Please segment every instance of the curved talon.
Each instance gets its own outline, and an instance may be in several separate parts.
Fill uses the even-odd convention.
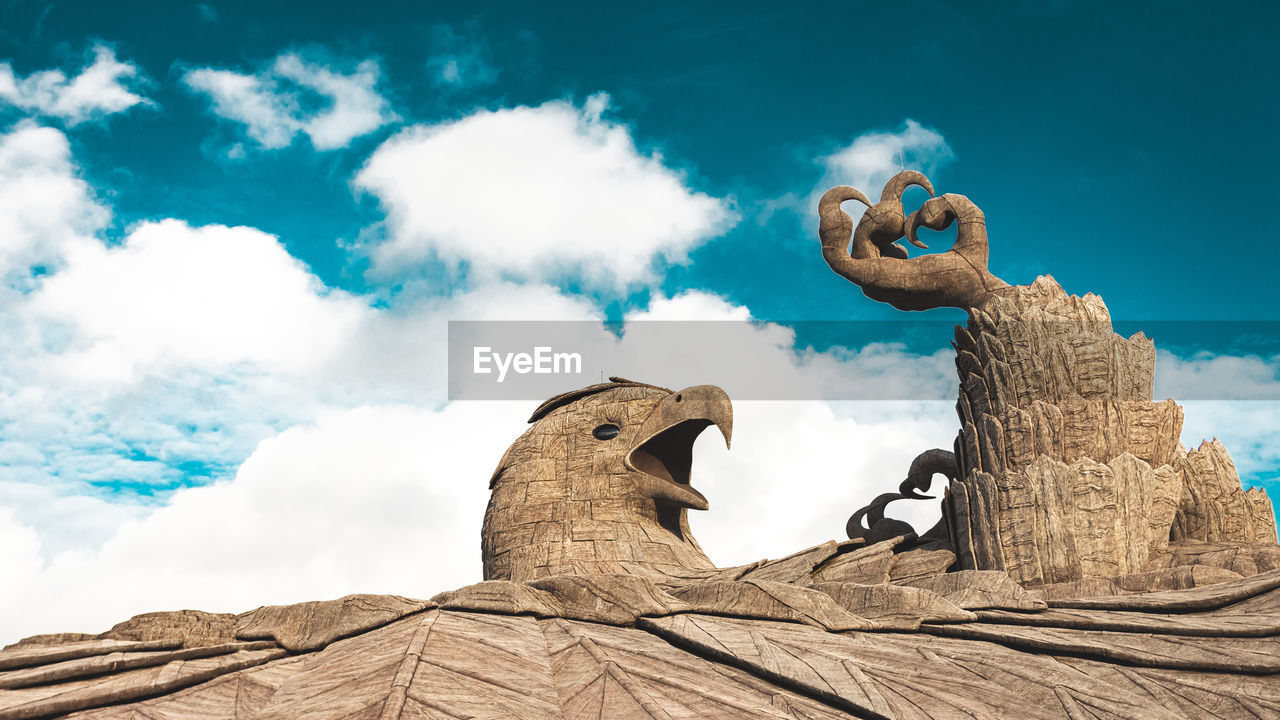
[[[880,527],[882,531],[884,523],[902,523],[899,521],[884,518],[884,510],[888,503],[904,497],[899,493],[885,493],[876,497],[871,503],[854,513],[846,523],[846,534],[851,539],[863,539],[872,542],[872,538],[883,534],[876,529]],[[867,526],[862,525],[862,521],[865,516],[868,522]]]
[[[869,208],[873,205],[862,192],[849,186],[842,185],[830,189],[822,196],[819,202],[820,227],[819,233],[824,251],[846,252],[853,233],[853,221],[851,216],[841,209],[840,205],[847,200],[857,200]]]
[[[851,256],[855,258],[897,257],[901,259],[906,257],[905,249],[892,244],[903,237],[903,227],[906,219],[902,202],[902,196],[908,186],[918,186],[927,190],[932,198],[933,193],[932,186],[923,174],[913,170],[899,172],[888,181],[880,196],[880,200],[866,211],[853,232]]]
[[[957,217],[955,210],[952,206],[948,195],[932,198],[924,203],[921,207],[906,218],[905,225],[905,234],[908,240],[917,245],[924,245],[917,238],[918,228],[922,226],[932,230],[939,231],[948,228]],[[958,198],[964,196],[954,196]]]
[[[932,199],[935,194],[932,185],[924,174],[913,170],[905,170],[893,176],[886,184],[880,196],[880,203],[892,202],[896,207],[898,215],[903,213],[901,198],[907,187],[917,186],[926,190]],[[917,247],[924,249],[929,247],[912,235],[908,235],[907,240]]]
[[[956,480],[959,474],[957,458],[953,452],[942,449],[930,449],[918,455],[911,464],[906,477],[899,487],[899,491],[903,496],[915,499],[934,499],[934,497],[920,494],[930,488],[934,474],[942,474],[950,480]]]
[[[902,493],[903,497],[909,499],[917,499],[921,500],[936,499],[936,496],[925,495],[918,492],[913,489],[911,489],[906,492]]]
[[[931,197],[935,196],[935,191],[927,177],[923,173],[913,170],[904,170],[894,175],[886,184],[880,196],[881,201],[891,198],[900,201],[907,187],[917,186],[926,190]]]
[[[819,202],[819,215],[825,218],[834,211],[839,209],[840,205],[847,200],[856,199],[871,208],[872,204],[865,194],[855,188],[845,185],[841,185],[832,188],[823,195]]]
[[[934,499],[934,496],[925,495],[921,492],[928,490],[935,474],[942,474],[952,481],[958,477],[958,463],[954,453],[941,449],[931,449],[920,454],[912,461],[905,480],[899,485],[899,492],[884,493],[875,497],[870,503],[853,514],[846,523],[846,534],[851,539],[863,539],[869,544],[916,531],[908,523],[884,516],[885,508],[889,503],[899,499]]]

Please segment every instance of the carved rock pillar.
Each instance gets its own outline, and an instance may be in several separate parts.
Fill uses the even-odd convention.
[[[1190,452],[1179,443],[1183,410],[1172,400],[1153,402],[1154,344],[1140,332],[1127,339],[1114,333],[1106,306],[1097,295],[1068,296],[1052,278],[1043,275],[1030,285],[1004,288],[971,312],[967,326],[956,328],[956,364],[961,386],[957,407],[962,428],[955,445],[961,476],[949,486],[942,510],[962,569],[1002,570],[1024,585],[1063,582],[1086,576],[1105,577],[1140,571],[1164,551],[1171,539],[1275,543],[1277,534],[1270,501],[1262,489],[1243,490],[1227,451],[1216,440]]]

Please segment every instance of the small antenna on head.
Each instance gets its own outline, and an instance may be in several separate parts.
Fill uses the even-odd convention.
[[[904,155],[900,150],[899,155],[900,167],[900,171],[905,169],[904,160]]]
[[[603,370],[600,370],[600,382],[603,383],[604,381],[604,374]]]

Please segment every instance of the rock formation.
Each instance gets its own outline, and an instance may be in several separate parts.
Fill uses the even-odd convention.
[[[1087,576],[1108,577],[1144,571],[1154,561],[1170,555],[1169,544],[1186,539],[1275,544],[1276,532],[1271,503],[1262,489],[1244,491],[1226,449],[1215,440],[1189,452],[1180,442],[1183,411],[1173,400],[1153,401],[1154,343],[1139,333],[1127,339],[1113,333],[1107,308],[1097,296],[1069,297],[1051,278],[1042,277],[1030,286],[1011,288],[971,311],[967,327],[956,327],[956,368],[961,381],[957,409],[963,427],[955,444],[961,475],[948,489],[944,515],[955,536],[961,568],[1004,570],[1022,584],[1058,583]]]
[[[1189,451],[1178,444],[1182,411],[1172,400],[1152,400],[1154,348],[1147,338],[1115,336],[1101,299],[1069,297],[1049,277],[1015,288],[989,274],[982,211],[961,195],[943,195],[907,217],[900,198],[908,184],[933,189],[920,173],[902,173],[873,206],[853,188],[835,188],[822,200],[822,242],[827,262],[873,297],[907,310],[953,304],[970,310],[968,326],[955,329],[961,428],[954,449],[922,452],[901,483],[850,518],[849,539],[738,567],[717,568],[690,533],[687,512],[710,504],[690,483],[691,448],[698,433],[714,423],[729,440],[733,417],[726,393],[711,385],[675,391],[617,378],[545,402],[496,467],[481,540],[485,581],[423,599],[370,595],[263,608],[236,615],[183,611],[142,614],[101,634],[40,635],[0,650],[0,720],[70,717],[85,720],[407,720],[431,718],[1065,718],[1280,718],[1280,554],[1270,502],[1261,491],[1244,492],[1226,450],[1215,441]],[[946,478],[943,522],[922,535],[884,514],[893,499],[922,499],[939,473]],[[896,240],[955,221],[961,224],[956,248],[915,259]],[[855,198],[871,207],[856,227],[838,203]]]
[[[852,541],[825,545],[708,580],[659,583],[629,574],[558,575],[527,582],[489,580],[419,601],[375,595],[260,609],[237,616],[157,612],[126,623],[135,632],[151,627],[150,640],[39,638],[0,650],[0,719],[71,717],[80,720],[314,720],[442,718],[1001,718],[1260,718],[1280,715],[1280,570],[1209,585],[1115,597],[1040,599],[1001,572],[968,570],[891,583],[893,550]],[[861,579],[822,579],[822,566],[843,578]]]
[[[987,272],[988,247],[983,214],[966,197],[951,195],[930,199],[916,214],[903,215],[901,192],[910,183],[934,192],[926,177],[911,171],[897,175],[855,228],[838,203],[848,198],[870,204],[862,194],[844,186],[827,192],[821,206],[823,255],[837,272],[859,284],[867,296],[913,311],[948,305],[968,309],[969,323],[954,330],[961,430],[954,445],[955,473],[946,472],[935,451],[921,455],[951,479],[943,505],[945,535],[961,569],[1002,570],[1024,585],[1056,584],[1088,578],[1130,576],[1158,567],[1211,563],[1229,570],[1234,558],[1194,551],[1187,541],[1224,542],[1251,546],[1245,554],[1276,557],[1276,525],[1270,500],[1262,489],[1244,490],[1226,449],[1216,440],[1189,451],[1181,445],[1182,410],[1173,400],[1153,401],[1155,344],[1140,332],[1126,339],[1113,332],[1107,307],[1097,295],[1068,296],[1051,277],[1042,276],[1029,286],[1010,286]],[[955,247],[942,254],[911,258],[895,241],[905,238],[920,247],[918,227],[944,228],[954,221],[960,224]],[[929,486],[913,471],[897,493],[881,495],[860,513],[882,516],[885,503]],[[850,538],[873,532],[855,526],[856,512],[849,528]]]

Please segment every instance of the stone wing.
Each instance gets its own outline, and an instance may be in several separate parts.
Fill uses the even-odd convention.
[[[259,609],[240,616],[170,613],[141,616],[112,630],[116,637],[57,637],[0,650],[0,719],[35,718],[208,720],[458,718],[955,718],[1260,718],[1280,716],[1280,571],[1189,589],[1114,597],[1038,599],[995,571],[968,571],[908,584],[819,582],[808,587],[746,576],[661,586],[634,576],[559,577],[532,583],[489,581],[421,601],[385,596],[355,596],[335,601]]]

